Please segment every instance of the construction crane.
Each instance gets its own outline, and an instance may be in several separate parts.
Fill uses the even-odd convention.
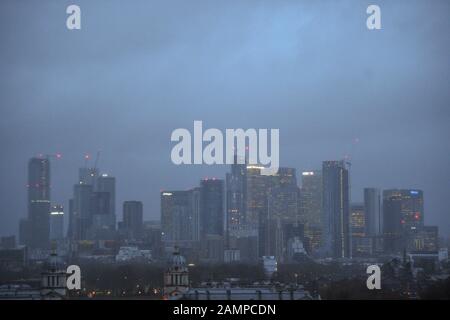
[[[93,165],[92,169],[97,169],[99,159],[100,155],[100,151],[101,150],[97,151],[96,157],[94,163],[94,167]],[[87,168],[88,166],[88,161],[89,161],[91,157],[89,153],[86,153],[84,156],[85,162],[84,167]]]
[[[100,155],[100,150],[98,150],[96,156],[94,163],[93,171],[94,169],[94,171],[97,170],[98,163]]]

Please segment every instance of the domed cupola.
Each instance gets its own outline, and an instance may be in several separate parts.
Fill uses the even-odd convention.
[[[174,271],[180,271],[184,269],[186,269],[186,261],[184,257],[180,254],[178,247],[177,248],[176,246],[171,259],[171,264],[170,268]]]
[[[50,255],[47,261],[44,266],[44,270],[41,275],[42,279],[41,284],[41,294],[44,299],[59,299],[63,298],[66,294],[66,278],[67,276],[64,262],[62,258],[54,251]]]
[[[186,261],[184,257],[180,254],[178,247],[175,247],[171,258],[169,261],[169,266],[167,270],[164,275],[164,297],[167,299],[177,299],[181,298],[183,294],[189,289],[189,284],[188,269],[186,266]]]

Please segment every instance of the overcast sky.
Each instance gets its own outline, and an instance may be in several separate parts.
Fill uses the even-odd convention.
[[[207,176],[223,177],[228,166],[175,166],[170,159],[170,133],[177,128],[193,129],[193,120],[203,120],[204,128],[280,128],[280,164],[303,170],[321,168],[321,161],[351,156],[352,201],[361,201],[363,187],[396,188],[419,188],[425,191],[425,224],[439,225],[442,234],[450,234],[450,126],[450,35],[450,1],[379,1],[279,1],[236,0],[232,1],[192,1],[49,0],[29,1],[1,0],[0,5],[0,204],[0,235],[17,234],[19,218],[26,216],[26,180],[28,159],[40,153],[62,152],[63,158],[52,162],[52,200],[67,206],[84,154],[100,151],[99,168],[117,178],[117,217],[121,221],[123,200],[143,200],[145,219],[159,219],[159,190],[164,189],[184,189],[197,185],[200,178]],[[82,30],[69,31],[66,27],[66,6],[74,3],[80,5],[82,13]],[[369,31],[366,27],[366,7],[374,3],[381,7],[383,30]]]

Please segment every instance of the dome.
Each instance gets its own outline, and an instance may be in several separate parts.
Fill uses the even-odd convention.
[[[178,253],[179,254],[174,254],[172,258],[172,266],[177,267],[184,267],[186,265],[186,261],[185,258]]]
[[[180,253],[178,248],[176,247],[173,253],[171,260],[170,267],[175,270],[177,270],[185,268],[186,264],[186,260]]]
[[[45,265],[46,269],[51,272],[55,272],[60,270],[64,270],[65,268],[65,264],[62,258],[55,253],[51,253]]]

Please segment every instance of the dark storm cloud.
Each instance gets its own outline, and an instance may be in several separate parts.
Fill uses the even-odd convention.
[[[99,167],[117,177],[119,218],[122,200],[131,199],[144,200],[146,218],[159,218],[159,189],[185,188],[195,185],[201,177],[224,174],[226,167],[187,166],[178,168],[170,162],[170,132],[179,127],[192,128],[193,120],[204,120],[204,127],[231,128],[281,128],[281,165],[292,166],[300,170],[320,167],[322,160],[341,158],[348,153],[352,158],[352,187],[354,200],[361,200],[361,189],[366,186],[423,188],[425,192],[426,223],[439,224],[443,232],[450,232],[450,218],[445,200],[449,195],[449,89],[449,1],[376,1],[382,8],[382,31],[368,31],[365,25],[367,1],[134,1],[126,4],[122,1],[91,1],[1,1],[0,6],[0,32],[2,44],[0,54],[1,113],[0,124],[2,158],[0,187],[2,204],[0,234],[16,233],[18,219],[26,214],[25,192],[27,159],[38,153],[63,152],[63,159],[53,163],[53,199],[66,205],[84,153],[102,150]],[[68,31],[65,27],[65,8],[72,3],[80,4],[82,11],[82,31]]]

